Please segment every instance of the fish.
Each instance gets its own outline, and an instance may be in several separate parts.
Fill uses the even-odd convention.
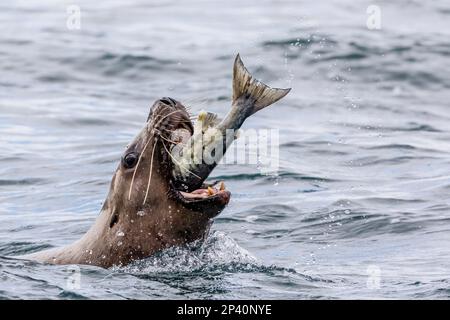
[[[201,187],[203,183],[218,164],[233,141],[239,137],[239,130],[247,118],[280,100],[290,92],[292,88],[273,88],[254,78],[244,65],[239,54],[236,55],[233,68],[232,99],[231,108],[227,115],[220,121],[217,115],[211,112],[201,111],[194,126],[194,131],[192,135],[185,129],[179,129],[184,132],[175,130],[171,139],[179,140],[172,146],[171,153],[174,161],[173,176],[178,188],[187,192],[191,192]]]

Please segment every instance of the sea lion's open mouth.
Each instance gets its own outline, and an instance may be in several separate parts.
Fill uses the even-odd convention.
[[[181,181],[177,181],[175,176],[172,178],[174,183],[171,184],[172,194],[174,194],[176,199],[183,204],[183,206],[196,212],[200,212],[206,214],[211,217],[213,217],[219,214],[229,202],[231,195],[230,191],[226,190],[225,183],[222,181],[217,181],[211,184],[203,182],[201,187],[190,192],[184,191],[182,187],[183,183]]]
[[[184,206],[185,208],[208,215],[209,217],[213,217],[219,214],[229,202],[231,195],[229,191],[225,189],[224,182],[212,184],[204,184],[202,187],[191,192],[186,192],[174,189],[172,196]]]
[[[159,106],[149,118],[155,118],[151,120],[158,125],[152,129],[161,140],[162,145],[164,152],[168,155],[167,159],[170,164],[169,169],[172,173],[170,177],[170,184],[169,197],[174,199],[181,203],[184,207],[193,211],[206,214],[211,217],[213,217],[220,213],[229,202],[231,194],[225,187],[224,182],[216,182],[212,184],[205,183],[200,177],[196,178],[195,184],[201,184],[200,188],[196,188],[193,190],[186,185],[186,181],[180,181],[173,173],[174,166],[182,166],[171,154],[172,149],[177,145],[185,143],[194,133],[194,126],[185,107],[179,102],[171,98],[166,97],[159,100]],[[163,122],[156,120],[164,118]]]
[[[220,185],[219,189],[216,187],[217,183],[211,186],[207,186],[206,188],[198,189],[195,190],[189,193],[190,192],[185,192],[181,191],[182,196],[186,198],[187,199],[204,199],[222,192],[225,191],[225,185],[223,181],[219,183],[221,184]]]

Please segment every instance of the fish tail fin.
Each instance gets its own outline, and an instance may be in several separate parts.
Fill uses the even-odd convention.
[[[271,88],[253,77],[245,67],[241,59],[239,53],[235,59],[233,71],[233,104],[234,106],[239,99],[251,100],[251,107],[246,116],[249,116],[279,100],[289,93],[290,89]]]

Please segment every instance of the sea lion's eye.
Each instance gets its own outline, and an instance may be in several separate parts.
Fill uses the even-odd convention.
[[[128,169],[132,168],[136,165],[139,158],[139,156],[137,153],[133,152],[132,152],[125,155],[122,160],[123,166]]]

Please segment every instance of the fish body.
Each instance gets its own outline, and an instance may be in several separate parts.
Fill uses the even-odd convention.
[[[215,114],[202,111],[199,115],[196,122],[193,135],[186,141],[181,144],[174,146],[172,153],[176,159],[173,174],[180,183],[182,188],[189,191],[199,188],[223,156],[230,145],[238,136],[238,131],[248,117],[279,100],[288,94],[290,89],[271,88],[253,77],[246,68],[238,54],[234,62],[233,75],[233,92],[231,109],[224,119],[219,122]]]

